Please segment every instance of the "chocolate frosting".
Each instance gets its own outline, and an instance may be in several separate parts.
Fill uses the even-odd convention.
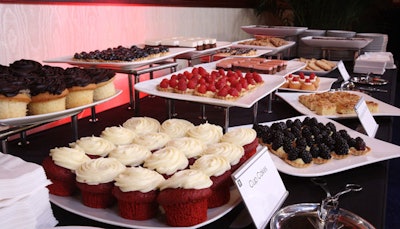
[[[63,76],[63,79],[65,83],[67,88],[72,88],[70,87],[77,86],[84,87],[92,83],[93,83],[91,77],[87,74],[85,70],[77,67],[73,67],[65,69]]]
[[[59,95],[60,94],[66,89],[66,85],[61,77],[54,76],[50,76],[42,75],[43,76],[39,76],[35,77],[33,81],[31,81],[29,86],[30,92],[32,96],[39,95],[37,94],[48,92],[51,94]]]
[[[28,86],[26,82],[19,77],[17,77],[9,73],[3,72],[1,73],[0,74],[0,94],[1,94],[7,97],[11,97],[15,96],[20,93],[24,90],[28,93]]]
[[[10,64],[9,69],[15,74],[19,75],[24,76],[30,73],[34,72],[36,73],[41,71],[42,65],[38,62],[33,60],[21,59]]]
[[[86,73],[89,75],[92,80],[92,82],[97,84],[98,83],[105,82],[109,80],[115,76],[116,72],[112,70],[108,69],[85,69]]]

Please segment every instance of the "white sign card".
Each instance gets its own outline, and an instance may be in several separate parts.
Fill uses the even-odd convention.
[[[340,60],[337,65],[339,71],[344,81],[345,82],[350,80],[350,76],[346,69],[342,60]]]
[[[376,122],[374,118],[369,110],[367,105],[363,97],[361,97],[359,101],[357,103],[354,108],[363,127],[365,131],[369,137],[375,137],[375,135],[379,126]]]
[[[256,154],[240,168],[231,175],[250,214],[254,224],[258,229],[265,228],[274,213],[282,204],[287,197],[288,193],[278,172],[270,156],[267,148],[265,148]]]

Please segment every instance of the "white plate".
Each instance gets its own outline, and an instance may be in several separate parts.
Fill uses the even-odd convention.
[[[215,98],[210,98],[193,95],[182,94],[170,92],[165,92],[157,90],[156,86],[165,78],[170,78],[172,74],[154,79],[141,82],[135,85],[135,89],[148,94],[162,97],[172,99],[180,100],[189,101],[220,106],[225,107],[230,107],[234,106],[238,107],[249,108],[256,102],[270,93],[278,89],[284,82],[283,77],[278,76],[266,75],[260,74],[264,80],[264,84],[240,98],[235,101],[224,100]],[[186,68],[173,74],[177,74],[186,71],[191,71],[192,67]]]
[[[287,64],[287,66],[285,70],[281,70],[281,71],[274,74],[272,75],[275,76],[279,76],[284,77],[289,74],[296,72],[305,67],[305,63],[298,61],[294,60],[290,60],[286,62]],[[205,67],[203,68],[214,70],[216,69],[216,64],[220,61],[224,61],[222,60],[224,59],[208,63],[196,65],[197,67],[200,66]],[[226,57],[229,58],[234,58],[232,57]],[[267,58],[266,61],[269,61]]]
[[[341,48],[356,49],[360,49],[368,45],[372,40],[373,39],[365,38],[351,38],[335,37],[313,36],[302,37],[301,39],[305,44],[312,47],[331,48]]]
[[[209,53],[211,53],[217,50],[228,47],[232,44],[231,42],[223,41],[218,41],[216,42],[216,46],[217,47],[208,49],[197,51],[198,50],[191,51],[184,53],[185,57],[186,55],[190,56],[199,55],[203,55]]]
[[[335,64],[335,65],[331,70],[327,71],[318,71],[308,70],[302,69],[298,72],[302,72],[308,75],[312,73],[316,74],[318,76],[323,76],[328,74],[333,71],[337,68],[338,61],[329,61],[331,62]],[[300,60],[298,59],[292,59],[295,60]]]
[[[171,228],[166,224],[165,219],[161,215],[153,219],[140,221],[134,220],[130,220],[123,218],[118,215],[118,211],[116,205],[112,208],[102,209],[97,209],[88,207],[82,204],[78,196],[69,197],[65,197],[53,195],[50,194],[50,201],[54,204],[68,211],[87,218],[112,225],[120,226],[130,228],[142,228],[146,229],[165,228]],[[196,225],[190,228],[197,228],[209,224],[222,217],[229,212],[241,202],[241,197],[236,187],[231,189],[230,194],[230,199],[228,203],[220,207],[209,209],[207,213],[207,220],[204,222]]]
[[[232,45],[232,47],[252,48],[257,49],[263,49],[270,50],[272,51],[266,54],[268,54],[273,55],[289,48],[295,45],[296,42],[294,41],[287,41],[287,43],[288,44],[277,47],[266,46],[248,45],[238,44],[241,42],[254,40],[256,39],[245,39],[247,40],[243,40],[235,42]]]
[[[302,92],[312,92],[316,93],[325,92],[330,90],[332,85],[337,79],[335,78],[319,77],[320,81],[319,86],[316,91],[304,90],[297,89],[285,88],[279,88],[279,90],[289,91]]]
[[[102,100],[96,101],[90,104],[85,105],[56,112],[46,114],[34,115],[33,115],[17,118],[4,119],[0,119],[0,125],[13,126],[21,126],[34,124],[39,123],[49,122],[61,119],[62,118],[68,117],[79,113],[83,110],[90,107],[103,103],[112,99],[116,97],[122,93],[122,90],[117,90],[116,94],[108,98]]]
[[[279,171],[290,175],[302,177],[309,177],[322,176],[336,173],[358,167],[377,162],[400,157],[400,146],[395,145],[384,141],[369,137],[344,126],[341,124],[327,118],[319,116],[301,116],[289,118],[293,120],[297,118],[302,120],[306,117],[316,117],[318,121],[323,123],[332,122],[336,126],[337,130],[345,129],[351,137],[362,137],[371,150],[368,154],[360,156],[355,156],[349,155],[346,159],[338,160],[333,159],[327,163],[319,165],[317,164],[313,164],[306,168],[296,168],[291,166],[275,155],[271,152],[271,158]],[[286,120],[281,120],[272,122],[260,123],[262,125],[266,125],[270,126],[273,122],[286,121]],[[247,125],[246,127],[252,127]]]
[[[194,48],[169,48],[169,54],[159,57],[141,61],[125,62],[93,62],[77,61],[73,59],[73,56],[67,56],[50,59],[43,61],[46,63],[67,63],[71,65],[89,68],[97,67],[98,68],[106,68],[116,70],[133,70],[136,68],[147,65],[160,62],[167,59],[172,58],[178,55],[195,50]]]
[[[277,36],[281,37],[290,36],[294,36],[299,34],[307,30],[307,27],[302,27],[282,26],[278,26],[258,25],[250,25],[248,26],[241,26],[241,29],[250,34],[255,35],[262,35]]]
[[[241,58],[251,58],[258,57],[262,55],[267,54],[273,51],[271,50],[261,49],[257,49],[255,54],[253,55],[224,55],[220,53],[217,53],[212,56],[217,57],[224,57]]]
[[[396,107],[376,99],[366,94],[360,92],[354,91],[348,91],[348,92],[356,94],[363,97],[367,101],[373,101],[379,104],[379,112],[374,113],[370,113],[374,116],[400,116],[400,109]],[[275,94],[283,99],[295,109],[299,112],[305,115],[316,115],[316,114],[298,101],[299,96],[306,93],[283,93],[279,92]],[[355,114],[336,114],[334,115],[324,115],[324,117],[331,118],[354,118],[358,116]]]

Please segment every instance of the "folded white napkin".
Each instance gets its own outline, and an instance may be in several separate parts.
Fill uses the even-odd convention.
[[[51,183],[47,178],[44,171],[43,167],[34,163],[27,162],[17,157],[11,155],[0,153],[0,207],[6,204],[11,200],[8,199],[19,199],[33,192],[39,188],[43,188]]]

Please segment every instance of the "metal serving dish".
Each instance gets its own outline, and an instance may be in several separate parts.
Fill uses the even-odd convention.
[[[361,84],[374,85],[384,85],[388,83],[388,81],[384,79],[378,77],[364,76],[357,76],[353,77],[349,80],[355,83]]]
[[[281,209],[274,214],[270,222],[270,229],[314,229],[319,228],[321,229],[326,228],[357,229],[374,229],[375,227],[365,220],[359,216],[351,212],[341,208],[340,207],[337,213],[337,219],[335,223],[328,225],[320,225],[320,219],[318,213],[320,205],[319,203],[302,203],[300,204],[290,205]]]

